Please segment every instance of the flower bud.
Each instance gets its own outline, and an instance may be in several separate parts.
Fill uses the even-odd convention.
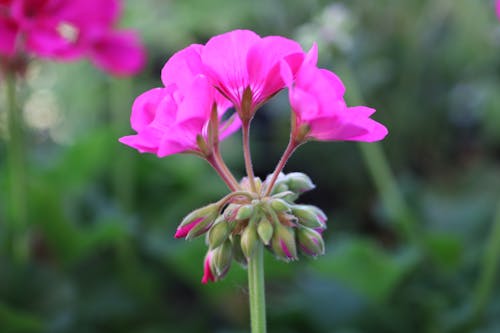
[[[292,203],[298,198],[298,195],[291,191],[289,191],[287,190],[273,195],[272,198],[275,199],[281,199],[285,201],[285,202]]]
[[[304,254],[310,256],[314,256],[323,255],[325,251],[324,242],[322,237],[320,233],[310,228],[304,227],[299,227],[297,231],[297,240],[299,247],[300,251]]]
[[[241,187],[245,190],[249,192],[252,192],[252,190],[249,179],[248,177],[244,177],[240,182]],[[262,182],[260,178],[258,177],[254,177],[254,182],[256,187],[256,191],[259,192],[261,191],[262,186]]]
[[[279,198],[274,198],[270,200],[270,204],[274,211],[279,212],[288,212],[290,211],[290,207],[288,203],[284,200]]]
[[[286,183],[290,190],[296,193],[303,193],[311,190],[315,188],[315,186],[312,182],[311,180],[306,174],[298,172],[293,172],[286,175]]]
[[[322,211],[318,208],[314,206],[308,205],[292,205],[292,212],[298,219],[299,223],[307,227],[315,229],[325,229],[326,227],[324,222],[326,217]]]
[[[247,265],[247,260],[242,250],[241,245],[241,236],[236,234],[230,236],[230,240],[232,244],[233,256],[234,260],[235,260],[242,265],[245,266]]]
[[[243,252],[243,253],[247,259],[251,257],[259,241],[256,229],[255,223],[249,223],[248,225],[243,231],[241,235],[241,248]]]
[[[264,217],[259,222],[257,228],[257,232],[260,238],[265,245],[268,245],[272,237],[273,233],[273,229],[274,229],[271,223],[268,219]]]
[[[183,220],[177,229],[176,233],[174,237],[179,238],[185,237],[186,239],[190,239],[194,237],[198,236],[204,233],[208,230],[215,220],[218,215],[219,206],[217,203],[213,203],[206,206],[196,210],[188,214]]]
[[[216,220],[213,225],[208,232],[207,237],[207,241],[210,249],[214,249],[220,246],[223,242],[227,240],[231,230],[229,223],[225,221],[224,216],[220,215]]]
[[[204,285],[205,284],[209,282],[215,282],[216,280],[215,275],[212,271],[212,263],[211,265],[212,259],[213,251],[208,251],[205,257],[204,262],[204,274],[201,281]]]
[[[225,209],[223,214],[226,221],[234,221],[236,220],[236,216],[238,211],[241,206],[242,205],[236,204],[229,204]]]
[[[242,220],[250,218],[254,211],[254,209],[253,205],[248,204],[246,205],[242,205],[237,211],[236,216],[236,220]]]
[[[294,260],[298,259],[296,245],[294,228],[284,226],[280,224],[276,224],[274,231],[274,234],[272,238],[271,245],[273,251],[277,258],[286,261]]]
[[[217,279],[220,279],[224,277],[228,271],[230,267],[232,259],[232,247],[231,243],[228,239],[220,246],[213,250],[213,254],[211,262],[212,272],[216,273],[215,274]]]

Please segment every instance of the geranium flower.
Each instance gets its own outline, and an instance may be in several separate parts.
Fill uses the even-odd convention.
[[[131,123],[132,127],[138,134],[122,137],[121,142],[134,148],[141,152],[153,153],[160,157],[182,152],[192,153],[203,156],[211,155],[210,145],[212,144],[209,131],[213,107],[216,107],[219,132],[217,140],[222,140],[239,128],[240,122],[234,117],[227,121],[220,120],[226,109],[218,106],[215,100],[215,90],[210,84],[207,78],[199,74],[193,81],[188,89],[184,91],[172,84],[162,88],[156,88],[148,91],[139,96],[135,101],[132,108]]]
[[[42,57],[61,60],[73,60],[88,56],[97,67],[114,75],[128,75],[137,73],[143,66],[145,62],[145,51],[137,36],[134,32],[117,30],[114,27],[120,15],[120,2],[116,0],[11,0],[0,3],[0,31],[3,35],[0,39],[0,51],[2,55],[9,57],[26,54]]]
[[[330,141],[335,140],[360,141],[371,142],[383,139],[389,133],[384,126],[370,118],[376,110],[365,106],[347,107],[344,97],[345,88],[341,80],[333,72],[315,67],[317,56],[317,50],[314,46],[303,63],[294,80],[289,67],[282,66],[281,73],[289,88],[289,98],[293,114],[292,137],[298,144],[308,140]]]
[[[162,82],[183,82],[187,75],[203,73],[209,78],[214,87],[233,104],[242,119],[250,119],[256,110],[260,106],[285,86],[279,74],[281,61],[286,61],[293,73],[299,68],[305,54],[297,42],[280,36],[270,36],[262,38],[254,32],[247,30],[235,30],[211,38],[205,45],[194,44],[174,55],[167,63],[162,73]],[[177,65],[183,63],[182,68]]]

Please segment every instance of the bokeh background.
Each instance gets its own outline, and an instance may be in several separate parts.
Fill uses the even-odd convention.
[[[29,260],[20,263],[3,250],[0,256],[0,333],[22,332],[79,333],[249,332],[246,271],[235,264],[224,281],[203,286],[200,282],[205,245],[202,238],[189,242],[172,238],[178,223],[189,211],[219,198],[228,191],[206,162],[191,156],[173,156],[162,159],[139,153],[117,142],[117,137],[133,133],[128,124],[131,103],[139,93],[161,84],[160,71],[166,60],[177,50],[234,28],[249,28],[263,35],[278,34],[299,40],[307,50],[315,40],[320,46],[320,65],[337,72],[346,84],[349,104],[367,104],[378,109],[374,118],[388,126],[390,134],[381,144],[365,145],[347,142],[306,144],[292,158],[284,170],[309,173],[318,188],[302,197],[302,202],[321,206],[328,215],[327,254],[315,260],[305,259],[287,265],[265,254],[269,332],[401,333],[422,332],[500,332],[500,282],[496,273],[500,260],[500,23],[491,0],[354,0],[346,1],[302,0],[181,0],[126,1],[123,25],[140,31],[149,52],[147,69],[132,79],[112,79],[85,62],[67,63],[32,62],[20,91],[28,143],[30,225],[26,232],[30,250]],[[285,91],[258,112],[252,131],[252,149],[257,176],[270,174],[287,142],[290,121]],[[5,171],[6,111],[0,108],[0,236],[6,226],[7,175]],[[239,178],[244,174],[239,134],[222,143],[222,153]],[[2,106],[5,102],[4,89],[0,83]]]

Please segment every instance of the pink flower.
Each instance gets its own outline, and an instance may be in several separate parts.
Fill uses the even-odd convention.
[[[295,81],[292,77],[291,70],[285,66],[282,66],[282,75],[290,89],[289,97],[294,117],[294,122],[291,135],[298,144],[310,139],[323,141],[340,140],[373,142],[383,139],[388,133],[387,129],[379,123],[369,118],[376,110],[363,106],[347,107],[343,97],[345,90],[343,83],[334,73],[324,69],[320,69],[315,66],[317,55],[316,47],[314,46],[296,75]]]
[[[128,75],[137,73],[145,64],[145,51],[137,36],[133,32],[115,30],[114,26],[117,22],[120,14],[120,0],[3,0],[0,4],[0,31],[3,35],[0,39],[0,53],[6,56],[11,57],[25,53],[42,57],[61,60],[73,60],[88,56],[95,65],[101,69],[115,75]]]
[[[500,0],[497,0],[496,3],[496,13],[499,19],[500,19]]]
[[[144,93],[135,100],[132,109],[131,121],[132,127],[138,134],[122,137],[121,142],[134,148],[141,152],[153,153],[160,157],[182,152],[187,152],[207,156],[211,154],[209,132],[211,114],[215,101],[215,90],[209,83],[208,79],[202,75],[198,75],[184,92],[176,86],[171,84],[164,88],[155,88]],[[217,114],[220,139],[223,139],[238,129],[240,124],[234,117],[227,121],[220,121],[226,109],[218,107]]]
[[[1,13],[1,5],[0,3],[0,55],[7,56],[9,57],[14,55],[15,52],[16,40],[18,32],[18,26],[16,22],[10,17]]]
[[[262,38],[254,32],[247,30],[235,30],[211,38],[205,45],[192,45],[176,54],[167,63],[162,73],[162,82],[183,81],[188,75],[203,73],[210,79],[212,83],[234,106],[243,119],[248,119],[252,117],[255,110],[285,86],[279,74],[281,62],[285,61],[294,73],[300,66],[304,53],[299,44],[292,40],[277,36],[270,36]],[[176,66],[179,62],[184,64],[182,68]]]

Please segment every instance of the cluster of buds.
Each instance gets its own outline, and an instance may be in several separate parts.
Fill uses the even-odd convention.
[[[314,257],[324,254],[324,242],[321,234],[326,228],[326,216],[318,207],[294,203],[300,194],[313,189],[314,185],[308,176],[302,173],[291,173],[286,175],[280,174],[269,196],[261,197],[254,192],[250,192],[248,179],[244,178],[240,184],[242,191],[234,192],[219,201],[196,210],[187,215],[178,227],[175,237],[190,239],[205,234],[209,249],[204,261],[204,274],[202,282],[216,281],[222,278],[227,274],[233,259],[245,266],[256,250],[260,242],[279,259],[287,262],[297,260],[299,253],[308,256]],[[263,184],[260,179],[254,178],[258,189],[257,193],[265,193],[269,178]]]

